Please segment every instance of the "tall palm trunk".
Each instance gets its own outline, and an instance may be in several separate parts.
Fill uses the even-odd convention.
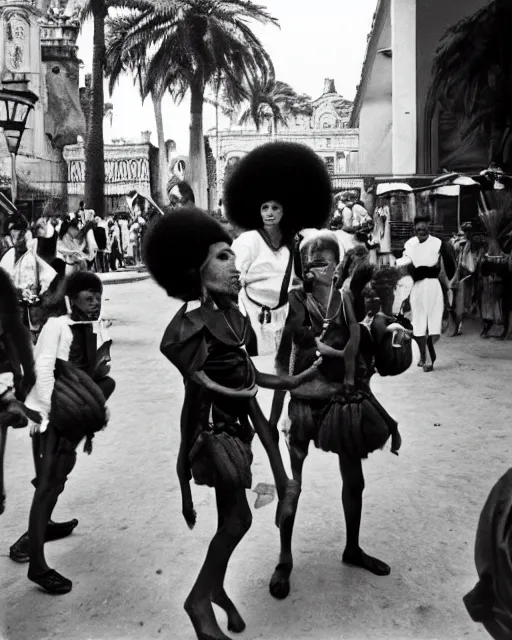
[[[206,157],[203,130],[204,83],[202,79],[195,79],[190,85],[191,96],[190,111],[190,129],[189,146],[190,168],[190,178],[191,185],[195,198],[195,202],[198,207],[206,209],[208,207]]]
[[[162,95],[151,91],[151,96],[153,104],[155,119],[157,133],[158,151],[158,163],[159,161],[158,172],[159,178],[155,200],[159,206],[164,206],[168,203],[167,192],[166,193],[168,179],[167,162],[162,110]]]
[[[104,155],[103,123],[104,117],[104,101],[103,80],[105,64],[105,19],[107,15],[105,0],[91,0],[94,30],[93,41],[93,56],[91,93],[92,97],[89,115],[89,127],[87,139],[85,158],[85,201],[86,207],[93,209],[97,215],[104,217],[105,201],[105,178]]]

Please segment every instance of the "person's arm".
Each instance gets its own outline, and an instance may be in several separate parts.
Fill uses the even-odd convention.
[[[203,371],[196,371],[190,378],[192,381],[214,393],[234,398],[253,398],[257,393],[258,388],[255,384],[251,389],[236,390],[232,389],[219,384],[214,381]]]
[[[350,336],[344,350],[345,370],[345,384],[350,385],[355,385],[356,360],[360,342],[360,326],[356,318],[352,299],[352,295],[348,292],[342,292],[343,310],[350,332]]]
[[[194,427],[194,408],[196,411],[199,400],[199,387],[191,382],[185,384],[185,393],[180,421],[180,428],[181,436],[176,468],[181,490],[182,500],[182,514],[189,528],[192,529],[196,522],[196,513],[194,508],[191,488],[190,483],[192,476],[189,460],[189,453],[191,445],[191,438]]]
[[[299,374],[290,376],[290,375],[283,373],[279,375],[269,374],[256,371],[256,384],[264,388],[276,390],[291,390],[296,388],[305,382],[311,379],[315,376],[322,359],[318,358],[313,365],[303,372]]]
[[[409,240],[404,244],[404,248],[403,252],[402,257],[397,259],[396,263],[396,267],[403,271],[412,264],[412,258],[410,253],[410,249]]]
[[[355,233],[356,229],[352,224],[353,220],[353,214],[349,207],[345,207],[342,212],[342,217],[343,223],[342,230],[348,233]]]
[[[47,420],[51,409],[51,402],[55,379],[54,371],[61,337],[62,326],[58,318],[49,318],[44,326],[38,339],[37,354],[35,365],[37,377],[36,385],[40,402],[42,406],[41,411],[44,419]]]
[[[235,261],[236,267],[240,273],[242,284],[244,284],[247,273],[254,259],[253,243],[251,240],[251,235],[249,231],[240,235],[232,244],[232,249],[235,254]]]

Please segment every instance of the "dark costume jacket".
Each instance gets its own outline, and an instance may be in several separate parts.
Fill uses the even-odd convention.
[[[188,410],[189,430],[188,451],[192,473],[197,484],[215,486],[220,482],[225,482],[250,487],[251,483],[250,466],[252,458],[249,447],[253,437],[253,431],[248,419],[247,400],[232,398],[209,391],[191,380],[194,373],[202,371],[216,383],[235,390],[248,389],[255,384],[255,369],[245,347],[250,334],[250,323],[236,307],[224,311],[203,306],[188,312],[186,303],[178,312],[168,326],[161,342],[161,352],[181,372],[185,385],[185,404]],[[232,454],[235,468],[227,473],[229,464],[225,456]]]

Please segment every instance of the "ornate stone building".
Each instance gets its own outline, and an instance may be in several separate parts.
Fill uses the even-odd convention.
[[[78,99],[79,69],[76,41],[80,29],[76,11],[67,0],[0,0],[0,28],[2,36],[0,43],[0,84],[11,89],[31,90],[39,99],[29,116],[17,158],[18,204],[29,216],[49,197],[66,197],[66,168],[62,154],[63,147],[84,133],[85,123]],[[3,184],[8,187],[10,180],[3,179]]]
[[[74,0],[0,0],[0,85],[14,89],[30,90],[39,97],[34,109],[30,114],[17,157],[16,170],[18,187],[16,205],[29,218],[36,218],[46,201],[57,198],[63,200],[69,211],[75,210],[84,196],[86,123],[81,98],[86,90],[79,90],[79,61],[76,42],[79,31],[78,11],[81,3]],[[125,196],[131,189],[151,193],[154,179],[158,177],[158,151],[150,142],[151,131],[143,131],[138,143],[119,143],[105,146],[106,195],[106,212],[125,207]],[[10,154],[3,134],[0,129],[0,188],[10,196],[11,188]]]
[[[223,183],[226,175],[239,159],[256,147],[274,139],[300,143],[311,147],[325,162],[330,173],[340,188],[350,188],[353,182],[347,174],[357,174],[358,168],[359,131],[348,127],[353,103],[346,100],[336,92],[333,79],[325,79],[323,95],[312,102],[313,113],[310,117],[302,115],[289,119],[287,126],[279,129],[275,137],[269,129],[257,131],[254,125],[238,126],[231,124],[228,129],[217,131],[213,129],[208,132],[210,142],[217,164],[217,193],[222,193]]]

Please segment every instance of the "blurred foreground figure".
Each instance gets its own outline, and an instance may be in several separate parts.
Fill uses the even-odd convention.
[[[463,599],[471,618],[476,622],[482,623],[489,634],[496,640],[510,640],[512,634],[512,469],[509,469],[493,487],[481,513],[477,531],[475,547],[475,561],[479,582]]]
[[[36,421],[41,419],[38,413],[29,411],[22,403],[35,382],[35,371],[30,332],[22,323],[22,316],[17,297],[17,292],[12,281],[7,272],[0,268],[0,515],[5,510],[4,465],[4,459],[8,427],[18,428],[27,426],[29,419]]]

